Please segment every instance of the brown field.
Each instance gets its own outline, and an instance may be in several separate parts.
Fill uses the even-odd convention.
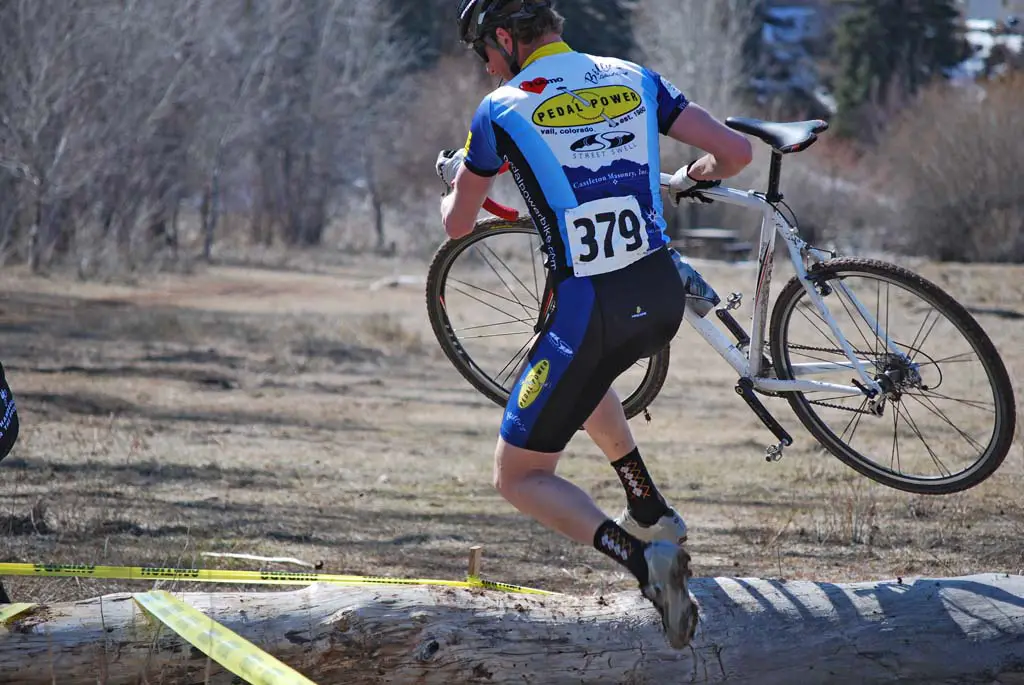
[[[319,257],[299,267],[216,266],[190,276],[158,276],[134,285],[84,283],[7,271],[2,278],[2,353],[23,419],[21,443],[0,466],[0,559],[7,561],[257,568],[256,563],[202,557],[204,551],[299,557],[334,573],[461,578],[469,545],[483,543],[486,578],[576,593],[633,587],[612,563],[589,548],[575,546],[522,517],[492,490],[490,458],[500,411],[468,386],[437,349],[425,313],[421,284],[370,290],[377,278],[394,274],[425,275],[425,263],[361,257]],[[653,422],[632,421],[645,458],[663,490],[688,519],[696,574],[842,580],[1024,570],[1024,461],[1020,439],[996,476],[969,492],[945,497],[920,497],[877,486],[819,450],[782,400],[768,403],[798,440],[778,465],[764,462],[763,449],[771,437],[733,392],[734,373],[686,327],[678,335],[669,381],[651,409]],[[1024,298],[1024,267],[924,265],[919,268],[970,306],[1019,309]],[[622,506],[621,487],[597,450],[582,433],[573,441],[560,471],[589,490],[610,513]],[[14,600],[50,601],[91,596],[136,586],[92,580],[4,579]],[[1018,389],[1024,376],[1024,319],[978,315],[1003,355]],[[701,269],[721,293],[752,290],[753,266],[715,264]]]

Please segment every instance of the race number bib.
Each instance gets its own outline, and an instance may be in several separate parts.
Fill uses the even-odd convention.
[[[574,274],[579,277],[590,276],[615,271],[625,267],[646,255],[650,249],[649,238],[641,209],[636,197],[631,196],[604,198],[589,202],[567,211],[565,216],[569,247],[572,258]]]

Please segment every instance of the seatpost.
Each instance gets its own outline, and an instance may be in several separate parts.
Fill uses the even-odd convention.
[[[779,191],[781,175],[782,153],[774,149],[772,153],[770,170],[769,185],[766,198],[768,202],[773,203],[780,202],[784,197]]]

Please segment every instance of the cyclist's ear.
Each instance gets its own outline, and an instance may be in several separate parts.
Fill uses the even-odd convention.
[[[495,38],[497,42],[508,54],[512,54],[513,46],[514,42],[511,34],[506,28],[498,28],[495,32]]]

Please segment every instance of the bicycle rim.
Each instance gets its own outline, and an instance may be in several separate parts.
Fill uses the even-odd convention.
[[[917,493],[936,494],[960,491],[983,481],[1000,465],[1010,447],[1015,426],[1015,408],[1008,374],[994,346],[971,315],[941,289],[904,268],[871,260],[849,259],[829,262],[812,275],[828,309],[859,358],[868,363],[867,373],[887,389],[880,414],[872,411],[871,400],[862,393],[843,394],[833,391],[786,393],[792,408],[811,433],[831,452],[864,475],[892,487]],[[799,377],[850,385],[856,373],[850,368],[803,376],[800,365],[848,362],[835,337],[798,280],[794,279],[781,292],[772,317],[771,350],[779,379]]]
[[[438,250],[430,267],[427,282],[427,308],[436,338],[453,365],[476,389],[498,405],[504,406],[528,354],[535,335],[534,328],[542,307],[547,311],[558,304],[554,302],[542,302],[545,276],[540,239],[530,221],[508,222],[500,221],[481,222],[470,236],[447,242]],[[645,409],[660,391],[667,373],[670,352],[668,347],[653,356],[639,361],[612,384],[622,401],[627,417],[631,418]]]

